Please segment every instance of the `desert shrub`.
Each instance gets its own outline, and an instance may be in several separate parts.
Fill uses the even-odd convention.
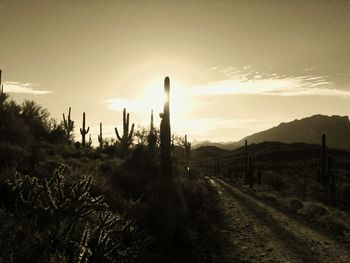
[[[25,149],[18,145],[5,142],[0,142],[0,167],[10,166],[12,165],[19,164],[25,160],[27,157],[28,159],[29,154]]]
[[[306,216],[310,218],[314,218],[318,217],[323,216],[329,213],[327,209],[321,205],[313,203],[308,203],[302,208],[298,210],[298,213],[302,215]]]
[[[306,194],[309,199],[316,201],[324,200],[325,198],[325,193],[324,189],[321,184],[317,182],[314,180],[310,180],[307,185],[306,190]]]
[[[292,212],[296,212],[300,209],[303,208],[304,205],[303,204],[300,200],[296,199],[289,199],[287,202],[288,207]]]
[[[158,177],[159,173],[159,166],[152,156],[147,147],[141,145],[134,148],[130,155],[118,169],[115,173],[112,178],[113,184],[117,187],[121,189],[128,198],[137,199],[147,189],[148,185],[154,181]]]
[[[318,219],[318,222],[322,223],[326,228],[334,233],[338,234],[342,234],[350,230],[350,225],[349,214],[346,213],[341,211],[335,211],[337,212],[332,212],[323,216]]]
[[[265,183],[270,186],[273,190],[278,191],[280,191],[284,185],[284,182],[281,175],[273,173],[269,172],[271,173],[268,173],[264,174],[263,181]]]

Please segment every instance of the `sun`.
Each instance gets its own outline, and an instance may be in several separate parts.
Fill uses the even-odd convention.
[[[171,118],[174,120],[185,117],[188,112],[190,104],[190,98],[186,91],[186,87],[181,83],[175,80],[170,79],[170,110]],[[163,111],[164,99],[164,92],[163,85],[164,81],[162,78],[161,80],[157,79],[156,81],[152,81],[145,87],[143,96],[142,97],[143,104],[149,108],[155,110],[153,111],[159,113]]]

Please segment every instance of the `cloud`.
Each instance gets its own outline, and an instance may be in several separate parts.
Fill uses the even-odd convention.
[[[52,91],[38,90],[33,88],[36,86],[39,86],[32,83],[12,82],[4,82],[3,87],[4,85],[4,92],[9,93],[21,93],[25,94],[42,95],[52,93]]]
[[[230,118],[214,117],[212,118],[205,118],[187,119],[177,120],[172,122],[172,130],[177,134],[187,134],[191,140],[193,137],[197,140],[205,140],[209,139],[213,141],[233,141],[238,140],[249,134],[252,134],[259,131],[272,127],[274,123],[269,123],[265,121],[261,120],[253,119],[242,119]]]
[[[191,95],[198,96],[223,95],[238,94],[253,94],[264,95],[287,96],[350,96],[350,91],[338,89],[334,88],[333,82],[330,81],[327,76],[309,75],[295,76],[279,75],[276,73],[266,74],[253,70],[250,66],[246,66],[242,69],[237,69],[233,67],[229,67],[218,69],[227,78],[202,85],[195,86],[191,88]]]

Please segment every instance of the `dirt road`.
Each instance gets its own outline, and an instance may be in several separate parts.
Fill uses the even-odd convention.
[[[224,222],[219,228],[221,232],[223,252],[222,259],[225,262],[345,262],[350,263],[350,246],[345,242],[330,237],[292,218],[275,208],[270,206],[243,192],[239,189],[216,177],[206,177],[209,183],[219,194],[219,200],[225,216]]]

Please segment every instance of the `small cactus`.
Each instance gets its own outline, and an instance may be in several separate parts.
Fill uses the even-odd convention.
[[[89,127],[90,128],[89,126],[86,130],[85,126],[86,128],[85,123],[86,125],[85,118],[85,112],[83,112],[83,126],[84,127],[80,128],[80,132],[82,136],[82,146],[85,147],[86,143],[85,135],[86,137],[86,135],[89,131]]]
[[[98,139],[100,147],[100,149],[103,149],[103,142],[102,127],[102,122],[100,122],[100,134],[98,135]]]
[[[115,132],[117,137],[121,144],[123,153],[127,153],[126,152],[131,144],[132,144],[133,138],[134,125],[133,123],[129,132],[129,113],[126,113],[126,109],[124,107],[123,114],[123,135],[121,136],[119,135],[118,130],[119,129],[115,128]]]
[[[63,121],[64,127],[66,131],[66,137],[68,142],[70,141],[71,137],[71,132],[73,131],[74,127],[74,121],[71,120],[71,107],[69,107],[69,111],[67,120],[65,117],[65,115],[63,112]]]

